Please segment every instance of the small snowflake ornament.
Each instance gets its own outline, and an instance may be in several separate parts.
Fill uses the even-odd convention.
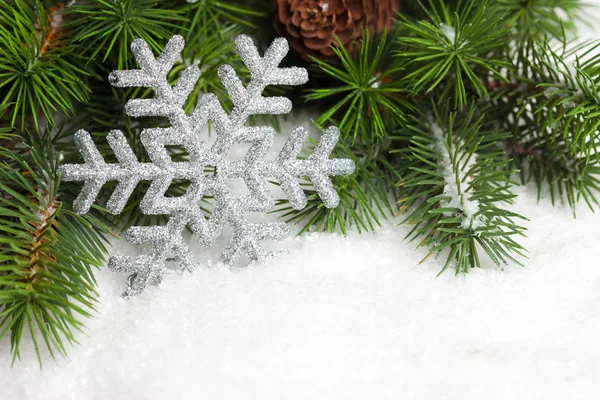
[[[308,81],[307,71],[302,68],[278,68],[279,64],[289,50],[286,39],[275,39],[262,58],[249,36],[241,35],[236,40],[236,46],[251,74],[250,82],[244,87],[231,66],[225,65],[219,69],[219,76],[234,104],[233,110],[228,116],[214,94],[203,95],[191,115],[184,113],[184,105],[200,76],[199,67],[193,65],[184,70],[173,88],[166,78],[185,45],[181,35],[171,38],[160,57],[155,58],[147,44],[141,38],[133,41],[131,48],[140,66],[140,70],[114,71],[109,76],[110,83],[117,87],[149,87],[156,93],[156,99],[131,99],[126,105],[126,112],[130,117],[161,116],[169,119],[171,127],[146,129],[141,133],[141,140],[151,160],[148,164],[139,162],[121,131],[110,131],[107,139],[118,161],[115,165],[106,163],[92,141],[88,132],[81,130],[76,133],[75,141],[86,163],[65,165],[61,169],[64,181],[84,181],[83,187],[74,204],[75,212],[82,214],[88,212],[104,184],[109,181],[117,181],[118,185],[107,203],[107,209],[114,214],[121,213],[137,184],[143,180],[152,182],[140,205],[141,211],[147,215],[168,215],[166,226],[132,227],[125,232],[126,241],[136,244],[153,244],[151,254],[135,256],[113,256],[108,263],[110,269],[131,274],[125,296],[138,295],[148,284],[158,284],[167,270],[166,261],[174,259],[183,270],[193,270],[197,263],[185,242],[183,234],[187,225],[203,246],[211,246],[220,235],[226,223],[233,228],[233,236],[221,254],[220,262],[230,265],[244,252],[253,261],[262,261],[272,255],[261,247],[262,240],[281,240],[290,232],[286,223],[250,223],[245,215],[252,212],[266,213],[274,207],[274,201],[267,185],[268,179],[276,179],[293,207],[299,211],[308,201],[296,178],[308,176],[326,206],[332,208],[338,206],[339,198],[329,178],[354,172],[354,163],[348,159],[328,159],[340,135],[336,127],[327,129],[313,153],[306,159],[297,159],[307,136],[307,130],[300,127],[293,130],[288,140],[275,160],[263,160],[264,156],[273,143],[275,132],[272,127],[247,127],[246,122],[251,114],[284,114],[291,111],[291,101],[283,97],[263,97],[262,93],[267,85],[300,85]],[[165,192],[176,178],[192,182],[182,197],[165,197]],[[225,160],[229,150],[237,143],[247,143],[251,146],[244,159],[232,161]],[[189,154],[189,161],[173,162],[165,146],[182,145]],[[216,133],[216,142],[207,149],[200,137],[202,128],[210,120]],[[217,206],[209,218],[204,217],[200,207],[202,196],[209,193],[214,196]],[[229,178],[241,178],[250,192],[246,195],[233,195],[226,183]],[[215,174],[210,176],[204,174],[205,167],[215,167]]]

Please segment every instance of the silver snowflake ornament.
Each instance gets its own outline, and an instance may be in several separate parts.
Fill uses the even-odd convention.
[[[126,241],[135,244],[153,244],[151,254],[134,256],[113,256],[109,262],[110,269],[131,274],[125,296],[138,295],[148,284],[158,284],[167,270],[167,260],[175,260],[183,270],[193,270],[198,265],[182,235],[187,225],[203,246],[211,246],[221,234],[226,223],[233,228],[233,236],[221,254],[220,261],[231,266],[243,252],[253,261],[263,261],[272,254],[261,247],[262,240],[281,240],[290,232],[286,223],[250,223],[245,215],[252,212],[266,213],[274,207],[274,200],[267,185],[269,179],[276,179],[293,207],[298,210],[306,207],[307,199],[296,178],[308,177],[326,206],[332,208],[338,206],[339,198],[330,180],[330,176],[348,175],[354,171],[354,163],[348,159],[329,159],[339,136],[338,128],[331,127],[326,130],[312,154],[306,159],[297,159],[307,136],[307,130],[301,127],[294,129],[276,160],[263,160],[272,143],[276,132],[270,126],[250,127],[245,125],[249,116],[255,114],[284,114],[291,111],[291,101],[284,97],[263,97],[262,93],[267,85],[300,85],[308,81],[307,71],[302,68],[278,68],[288,51],[287,41],[281,38],[275,39],[262,58],[249,36],[241,35],[236,40],[236,46],[251,74],[250,82],[244,87],[231,65],[220,66],[219,76],[234,104],[231,114],[227,114],[214,94],[203,94],[191,115],[186,115],[183,108],[200,75],[199,67],[192,65],[184,70],[175,86],[169,84],[167,77],[185,44],[181,35],[171,38],[160,57],[155,58],[147,44],[141,38],[133,41],[131,48],[140,66],[138,70],[113,71],[108,78],[115,87],[150,87],[157,96],[153,99],[132,99],[126,105],[126,112],[130,117],[159,116],[168,118],[171,127],[146,129],[141,132],[141,141],[152,162],[142,163],[137,159],[122,132],[113,129],[106,138],[117,159],[117,164],[106,163],[87,132],[80,129],[74,139],[86,163],[64,165],[61,169],[64,181],[83,181],[84,185],[74,204],[75,212],[82,214],[88,212],[104,184],[109,181],[119,182],[107,204],[107,209],[114,214],[121,213],[139,181],[152,181],[140,205],[141,211],[146,215],[168,215],[168,223],[164,226],[139,226],[129,228],[125,233]],[[182,197],[166,197],[165,193],[175,179],[191,181],[188,191]],[[229,150],[237,143],[247,143],[251,146],[243,160],[225,160]],[[200,137],[203,127],[210,120],[216,134],[216,142],[207,149]],[[174,145],[183,146],[189,154],[189,161],[173,162],[166,147]],[[250,194],[233,195],[226,183],[230,178],[242,178]],[[199,203],[205,194],[213,194],[216,206],[209,218],[204,217]],[[216,174],[205,176],[204,169],[213,166]]]

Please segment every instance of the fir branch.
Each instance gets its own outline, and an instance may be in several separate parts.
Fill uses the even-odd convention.
[[[339,64],[331,63],[317,59],[312,60],[328,80],[339,83],[339,86],[312,89],[306,97],[307,101],[332,101],[332,105],[318,117],[316,123],[322,126],[332,119],[339,122],[339,127],[344,136],[365,143],[369,143],[385,137],[391,122],[403,123],[405,111],[413,109],[411,102],[406,99],[406,90],[400,87],[394,82],[403,68],[401,61],[388,57],[394,40],[384,35],[379,38],[372,38],[366,32],[356,56],[351,56],[342,44],[331,48],[339,60]]]
[[[529,95],[528,102],[536,104],[532,107],[535,114],[541,115],[536,120],[539,126],[539,131],[552,130],[558,134],[554,136],[559,140],[562,136],[569,149],[569,155],[575,156],[582,152],[588,157],[597,150],[595,141],[600,123],[600,53],[586,60],[579,58],[575,52],[563,48],[559,55],[549,44],[544,43],[540,45],[534,45],[527,61],[532,74],[528,78],[537,83],[537,91]],[[582,49],[588,54],[597,50],[600,46],[600,42],[593,42]]]
[[[419,1],[428,19],[413,21],[402,16],[397,27],[406,34],[399,37],[398,44],[403,47],[396,52],[396,56],[408,62],[407,73],[401,82],[413,88],[415,94],[429,93],[439,88],[444,99],[452,98],[455,106],[461,107],[467,104],[472,94],[483,97],[488,94],[479,77],[491,74],[500,80],[505,79],[499,70],[508,64],[498,57],[492,58],[495,50],[501,47],[505,41],[508,32],[502,21],[502,15],[486,0],[477,2],[472,0],[460,1],[455,5],[447,5],[441,1],[431,0],[425,5]]]
[[[567,203],[576,217],[578,204],[582,201],[593,211],[600,206],[597,196],[600,191],[600,154],[594,154],[589,157],[579,156],[571,157],[567,156],[568,150],[563,143],[549,146],[548,141],[538,137],[536,140],[530,140],[526,142],[508,141],[507,146],[508,153],[513,157],[514,165],[523,168],[520,174],[522,182],[527,183],[534,181],[538,192],[538,201],[546,189],[553,205]]]
[[[525,218],[503,208],[503,204],[511,201],[515,196],[510,190],[513,183],[509,177],[504,151],[497,146],[497,141],[508,138],[507,134],[493,131],[487,132],[480,129],[484,115],[476,117],[475,107],[471,106],[468,112],[458,114],[450,111],[448,106],[440,109],[434,105],[434,116],[428,119],[413,117],[413,122],[396,138],[403,143],[409,142],[410,146],[395,151],[405,160],[406,169],[401,187],[407,195],[399,201],[409,213],[404,222],[413,226],[406,238],[423,238],[419,246],[428,246],[430,251],[423,261],[433,255],[446,254],[446,260],[441,272],[451,266],[459,273],[481,265],[480,249],[486,253],[495,265],[500,266],[510,261],[520,264],[519,258],[524,256],[524,249],[513,237],[523,235],[525,228],[516,224],[516,220]]]
[[[90,92],[84,77],[91,75],[82,68],[70,39],[65,37],[61,23],[62,9],[57,6],[47,12],[39,1],[33,2],[33,7],[23,0],[17,0],[0,3],[0,73],[0,94],[5,95],[0,105],[0,113],[4,105],[10,114],[10,124],[14,127],[18,121],[21,128],[26,127],[26,120],[31,120],[34,128],[38,131],[41,116],[53,126],[57,112],[68,114],[72,112],[73,102],[85,102]]]
[[[499,87],[491,92],[493,102],[496,106],[495,115],[505,129],[509,130],[513,137],[507,144],[507,150],[520,170],[523,183],[535,180],[538,191],[538,198],[547,187],[552,202],[568,203],[575,216],[577,204],[583,200],[592,209],[598,202],[596,197],[599,189],[598,162],[600,115],[600,55],[597,51],[600,43],[590,42],[568,48],[564,44],[557,48],[546,42],[539,43],[529,39],[518,47],[513,56],[515,63],[510,70],[509,78],[512,83],[510,87]]]
[[[549,35],[555,38],[563,38],[563,29],[575,30],[576,24],[579,19],[583,4],[581,0],[496,0],[499,10],[505,14],[505,19],[509,25],[517,34],[517,40],[523,40],[528,37],[539,38],[543,38]]]
[[[140,38],[147,42],[152,50],[159,51],[162,47],[164,41],[172,36],[174,30],[178,30],[186,20],[178,10],[161,7],[166,5],[154,0],[97,0],[89,2],[79,2],[69,8],[68,12],[69,22],[67,26],[76,32],[74,41],[83,43],[83,52],[93,60],[100,54],[102,61],[109,61],[112,68],[123,69],[131,67],[135,64],[129,53],[129,45],[135,38]]]
[[[20,346],[24,335],[29,329],[41,367],[42,362],[40,337],[51,357],[66,355],[65,343],[76,343],[76,332],[83,329],[82,317],[89,317],[95,309],[96,297],[93,267],[103,264],[106,251],[103,238],[108,229],[102,222],[90,216],[80,217],[63,205],[61,195],[58,191],[60,179],[58,172],[58,159],[51,154],[51,142],[46,139],[24,145],[28,155],[20,155],[16,152],[0,149],[0,221],[0,339],[10,333],[10,338],[13,361],[20,357]]]
[[[188,1],[186,5],[182,7],[190,22],[188,30],[192,31],[209,28],[217,34],[224,26],[232,24],[236,26],[247,28],[256,28],[255,21],[258,18],[264,17],[270,9],[270,3],[266,8],[263,0],[246,0],[242,6],[239,1],[225,0],[202,0]]]

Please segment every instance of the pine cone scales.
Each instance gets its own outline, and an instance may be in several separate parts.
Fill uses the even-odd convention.
[[[310,60],[310,56],[322,59],[329,59],[335,54],[329,46],[336,45],[334,35],[338,37],[341,43],[348,51],[352,51],[353,41],[361,36],[366,29],[370,31],[380,33],[392,26],[394,13],[399,9],[399,0],[273,0],[273,8],[275,28],[278,34],[287,38],[292,48],[306,60]]]

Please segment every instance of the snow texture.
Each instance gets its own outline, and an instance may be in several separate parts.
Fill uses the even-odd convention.
[[[339,130],[333,126],[327,129],[311,155],[305,159],[297,159],[309,132],[304,127],[295,128],[275,160],[265,160],[264,156],[274,142],[275,130],[267,126],[251,127],[245,125],[248,117],[254,114],[284,114],[291,111],[291,101],[284,97],[262,97],[265,87],[271,85],[301,85],[309,79],[305,68],[278,68],[289,49],[287,41],[282,38],[275,39],[262,58],[250,37],[243,35],[237,37],[236,46],[252,77],[245,88],[230,65],[219,67],[219,76],[234,104],[233,111],[228,115],[214,94],[204,94],[189,117],[182,108],[200,76],[200,70],[196,64],[185,69],[174,87],[169,84],[168,75],[184,46],[184,38],[177,35],[170,39],[159,58],[155,58],[146,42],[141,39],[134,40],[131,48],[140,66],[139,70],[113,71],[108,78],[111,84],[118,87],[150,87],[156,94],[156,99],[135,99],[128,101],[125,108],[129,117],[160,116],[170,119],[171,127],[146,129],[141,133],[141,140],[151,160],[148,164],[139,162],[122,133],[117,130],[111,131],[107,139],[118,160],[116,164],[106,164],[87,131],[81,130],[75,134],[75,140],[86,164],[69,164],[61,167],[63,180],[85,182],[73,206],[79,214],[87,213],[106,181],[119,181],[107,204],[107,209],[114,214],[120,214],[140,181],[146,180],[152,183],[139,206],[144,215],[168,215],[169,219],[165,226],[135,226],[126,230],[125,237],[130,244],[152,244],[151,254],[110,257],[109,266],[113,271],[130,273],[125,296],[139,295],[148,285],[159,284],[168,271],[167,260],[173,259],[181,269],[192,271],[199,266],[184,239],[183,232],[188,226],[203,246],[212,246],[228,223],[235,233],[221,254],[220,261],[230,266],[244,253],[252,261],[262,262],[277,253],[265,251],[261,243],[266,240],[280,240],[289,234],[288,226],[283,222],[250,223],[247,213],[265,213],[271,211],[275,203],[268,185],[268,178],[276,178],[293,209],[300,210],[306,206],[307,199],[296,177],[309,178],[326,207],[333,208],[339,204],[339,197],[328,177],[351,174],[356,166],[350,159],[328,159],[339,137]],[[189,180],[190,186],[182,197],[166,197],[165,193],[175,179]],[[173,162],[167,150],[168,145],[184,146],[190,156],[187,162]],[[200,206],[202,196],[211,193],[217,205],[207,220]],[[234,161],[225,159],[232,148],[240,144],[250,144],[247,153]],[[248,189],[248,194],[234,195],[229,185],[234,178],[241,178]],[[209,137],[201,130],[209,121],[214,128],[217,141],[209,148],[202,139]],[[206,167],[214,167],[215,173],[209,176],[204,173]]]
[[[456,38],[456,32],[454,28],[451,26],[443,23],[439,25],[442,32],[452,44],[455,44]]]
[[[97,274],[102,299],[98,315],[87,323],[87,336],[79,335],[80,345],[70,349],[70,360],[47,361],[40,373],[31,343],[25,341],[21,359],[11,369],[8,339],[0,343],[0,400],[151,400],[155,399],[282,400],[392,399],[447,400],[587,400],[600,398],[600,244],[600,216],[582,209],[574,221],[568,208],[552,208],[546,196],[538,205],[534,188],[522,188],[514,209],[531,218],[526,245],[531,253],[526,268],[507,266],[503,272],[490,265],[461,277],[446,273],[434,279],[440,265],[433,260],[418,266],[425,253],[402,241],[407,230],[392,223],[369,235],[352,232],[347,236],[315,233],[281,242],[292,251],[261,266],[232,271],[222,267],[200,268],[184,279],[170,279],[126,302],[119,295],[125,278],[105,268]],[[123,242],[115,242],[114,252],[136,253],[137,248]],[[218,257],[219,251],[211,247],[212,256]]]
[[[446,143],[445,135],[441,128],[432,120],[430,123],[431,131],[436,141],[436,147],[442,159],[443,171],[444,179],[446,183],[443,194],[450,197],[449,201],[444,200],[439,203],[442,208],[450,208],[462,210],[461,215],[462,220],[461,227],[465,229],[477,229],[485,224],[481,217],[476,214],[480,211],[480,205],[478,201],[469,199],[470,188],[468,186],[474,179],[466,174],[476,163],[475,157],[469,157],[465,165],[459,168],[452,162],[452,158]],[[457,160],[463,160],[465,155],[464,152],[459,152],[456,157]],[[453,216],[454,212],[443,213],[446,216]]]

